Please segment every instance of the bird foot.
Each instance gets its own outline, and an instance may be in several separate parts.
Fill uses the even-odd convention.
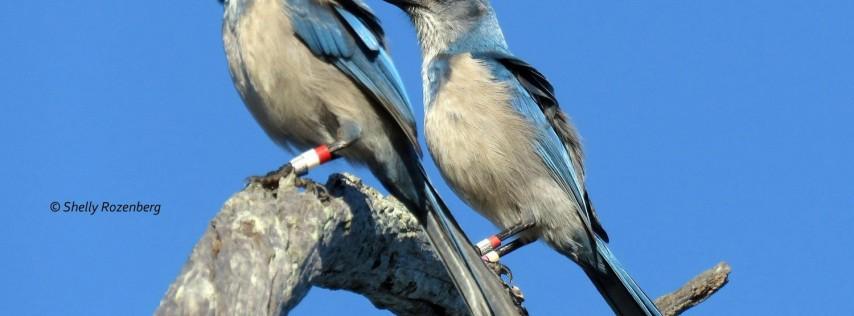
[[[499,262],[495,262],[484,260],[484,263],[500,278],[502,285],[507,291],[514,303],[519,309],[521,315],[529,315],[523,304],[525,300],[524,295],[519,287],[512,284],[513,280],[513,274],[509,267]]]
[[[278,169],[274,171],[269,172],[263,176],[252,176],[247,179],[248,184],[258,183],[263,187],[267,189],[277,189],[279,184],[280,179],[288,176],[294,172],[293,166],[289,163],[284,165]]]
[[[295,185],[298,187],[303,188],[306,192],[310,192],[318,198],[322,202],[328,202],[330,199],[330,195],[325,185],[319,184],[309,179],[297,178],[295,181]]]
[[[498,276],[503,279],[503,276],[508,275],[512,281],[512,273],[510,269],[505,265],[504,265],[499,262],[494,262],[486,260],[483,260],[486,265]]]
[[[525,300],[524,295],[519,287],[505,284],[512,299],[514,303],[520,310],[520,314],[527,316],[528,314],[527,309],[522,305]]]

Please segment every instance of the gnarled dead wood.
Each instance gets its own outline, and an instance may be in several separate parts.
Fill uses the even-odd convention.
[[[299,303],[312,286],[347,290],[366,296],[376,307],[387,309],[399,315],[466,315],[465,306],[416,220],[401,204],[391,197],[383,197],[375,190],[362,184],[360,180],[350,175],[333,175],[323,189],[303,192],[296,187],[294,178],[285,178],[274,192],[253,184],[230,198],[195,247],[180,274],[166,293],[156,311],[156,315],[284,315]],[[723,263],[691,281],[682,288],[657,300],[665,315],[676,315],[701,302],[725,284],[730,268]]]

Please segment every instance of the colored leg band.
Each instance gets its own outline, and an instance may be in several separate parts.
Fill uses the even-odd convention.
[[[309,170],[326,162],[332,160],[333,156],[327,145],[322,145],[307,151],[292,159],[290,162],[294,169],[297,175],[301,175],[306,174]]]
[[[500,256],[497,252],[493,251],[490,251],[481,257],[483,261],[492,263],[496,263],[500,261]]]
[[[501,245],[501,239],[494,235],[477,243],[477,247],[481,254],[486,254]]]

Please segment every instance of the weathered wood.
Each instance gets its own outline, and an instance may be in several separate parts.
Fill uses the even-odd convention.
[[[728,282],[728,278],[731,268],[727,263],[721,262],[714,267],[700,274],[688,282],[679,289],[673,292],[658,298],[655,303],[661,310],[664,315],[669,316],[679,315],[686,310],[701,303],[724,286]]]
[[[301,192],[293,178],[282,179],[279,188],[273,191],[252,184],[228,200],[192,252],[188,261],[161,301],[156,315],[282,315],[294,308],[313,286],[351,291],[367,297],[376,307],[386,309],[398,315],[465,315],[466,309],[421,227],[410,213],[392,197],[383,197],[375,190],[362,184],[360,180],[350,175],[333,175],[323,189]],[[726,283],[729,267],[724,265],[701,275],[681,289],[658,300],[657,304],[669,315],[675,315],[699,303]]]

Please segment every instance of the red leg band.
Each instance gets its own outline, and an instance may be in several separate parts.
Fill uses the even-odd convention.
[[[327,162],[331,160],[333,156],[329,149],[327,145],[320,145],[314,149],[319,158],[319,161],[321,164]]]
[[[489,237],[489,240],[493,249],[494,249],[500,246],[501,244],[501,240],[497,237],[494,235]]]

